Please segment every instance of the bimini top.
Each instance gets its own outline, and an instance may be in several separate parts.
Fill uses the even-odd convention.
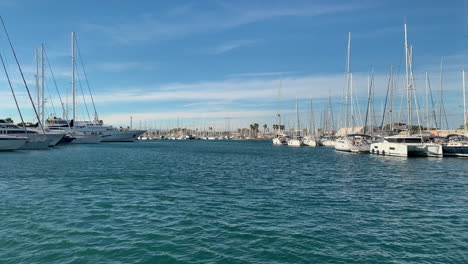
[[[454,142],[463,141],[468,141],[468,137],[464,136],[465,135],[455,134],[450,134],[445,137],[445,141],[450,141]]]

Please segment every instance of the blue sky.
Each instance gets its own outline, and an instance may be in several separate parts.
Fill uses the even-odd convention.
[[[447,1],[141,1],[137,3],[128,1],[24,1],[0,0],[0,9],[29,84],[34,88],[34,49],[44,42],[63,97],[70,92],[70,32],[75,30],[100,117],[107,123],[117,125],[129,125],[131,115],[134,121],[164,127],[175,125],[178,119],[184,126],[195,127],[203,123],[222,127],[229,116],[233,126],[246,126],[253,122],[273,124],[277,107],[279,83],[282,79],[281,108],[284,116],[292,119],[295,97],[300,99],[301,116],[307,114],[309,97],[313,97],[317,114],[326,108],[326,97],[332,94],[337,112],[345,82],[344,73],[348,32],[352,32],[351,70],[354,74],[356,97],[364,106],[367,87],[367,76],[373,67],[375,72],[376,113],[382,108],[382,97],[385,93],[390,65],[394,65],[396,74],[404,74],[403,45],[403,22],[408,21],[409,40],[414,48],[414,67],[418,91],[423,92],[425,71],[429,73],[433,90],[440,89],[440,60],[444,58],[443,88],[445,104],[450,126],[459,126],[462,122],[461,79],[460,68],[468,69],[466,52],[468,45],[467,7],[463,0]],[[27,119],[33,120],[31,111],[3,33],[0,33],[0,51],[5,57]],[[3,73],[0,77],[4,89],[0,90],[0,114],[18,119]],[[60,113],[52,79],[46,70],[46,81],[51,91],[47,112],[53,112],[50,101],[54,101],[56,110]],[[86,118],[82,105],[79,112],[82,118]]]

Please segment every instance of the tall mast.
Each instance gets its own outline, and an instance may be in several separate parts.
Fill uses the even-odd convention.
[[[310,101],[311,105],[310,106],[311,110],[310,108],[311,114],[311,130],[312,134],[314,137],[315,139],[315,133],[316,129],[315,126],[315,122],[313,108],[313,100],[311,97]]]
[[[37,102],[37,106],[39,109],[40,105],[40,94],[39,77],[39,63],[38,54],[38,50],[36,47],[35,52],[36,67],[35,82],[36,88]],[[40,122],[40,120],[37,121]]]
[[[442,130],[442,120],[443,102],[443,58],[441,59],[440,68],[440,92],[439,109],[439,114],[440,130]]]
[[[394,118],[393,111],[393,105],[394,87],[394,80],[393,69],[393,65],[391,65],[391,74],[390,72],[391,78],[390,95],[390,108],[389,112],[390,116],[390,130],[393,131],[393,122],[394,124],[393,116]]]
[[[297,124],[297,128],[300,134],[300,125],[299,120],[298,105],[298,100],[296,96],[296,114]]]
[[[407,124],[409,135],[411,132],[411,121],[412,117],[411,108],[412,103],[411,98],[411,90],[409,76],[409,61],[408,54],[409,56],[407,33],[407,26],[405,22],[404,26],[404,30],[405,52],[405,70],[406,68],[405,77],[405,83],[407,95],[407,105],[408,109]]]
[[[278,92],[278,115],[279,123],[278,132],[281,133],[281,105],[280,106],[281,98],[281,93],[282,83],[282,79],[280,79],[280,86]]]
[[[429,119],[430,121],[429,114],[429,85],[428,76],[428,72],[426,72],[425,87],[426,105],[426,129],[429,130],[430,128]]]
[[[463,68],[462,72],[462,76],[463,94],[463,99],[464,117],[464,130],[465,132],[468,131],[467,126],[468,121],[467,117],[466,104],[466,94],[465,77],[465,72]]]
[[[73,102],[73,127],[75,126],[76,120],[76,97],[75,78],[75,64],[74,45],[74,38],[75,40],[74,34],[76,33],[72,32],[71,35],[71,39],[72,57],[72,84]]]
[[[348,37],[347,57],[346,66],[346,78],[347,82],[346,99],[346,105],[345,128],[346,132],[345,130],[346,135],[348,133],[348,129],[350,125],[349,122],[350,115],[349,111],[350,111],[349,107],[350,95],[350,88],[352,81],[350,74],[350,65],[351,45],[351,32],[349,32]]]
[[[42,95],[41,104],[41,124],[44,125],[45,117],[45,106],[44,108],[45,102],[44,83],[45,82],[44,69],[44,47],[42,43],[41,45],[41,85],[41,97]]]

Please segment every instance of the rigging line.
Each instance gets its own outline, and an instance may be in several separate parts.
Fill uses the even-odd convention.
[[[79,73],[77,70],[76,72],[78,76],[78,82],[81,92],[83,100],[85,106],[86,112],[88,116],[88,120],[91,121],[90,114],[89,116],[89,111],[87,105],[87,104],[84,93],[81,82],[81,78]]]
[[[46,89],[48,93],[50,102],[53,110],[54,115],[56,116],[56,110],[52,99],[52,95],[51,95],[49,87],[47,82],[45,82]]]
[[[383,126],[385,119],[386,110],[388,98],[390,89],[391,79],[392,78],[391,73],[390,73],[387,89],[386,97],[385,100],[383,113],[382,120],[380,128],[383,129]]]
[[[86,71],[84,67],[84,63],[82,58],[79,46],[78,41],[75,36],[75,41],[78,53],[78,58],[79,56],[80,60],[84,75],[87,85],[88,89],[91,99],[94,111],[95,117],[97,120],[98,118],[97,111],[95,105],[94,99],[90,86]]]
[[[435,124],[435,128],[439,127],[438,126],[437,117],[435,110],[435,105],[432,92],[430,81],[430,77],[428,75],[428,85],[429,91],[432,107],[432,112]]]
[[[22,125],[26,135],[27,135],[27,131],[23,117],[23,116],[20,109],[15,93],[8,73],[7,70],[3,57],[0,52],[0,57],[5,73],[6,76],[12,93],[16,106],[22,122]]]
[[[55,77],[55,76],[52,69],[49,58],[48,57],[46,50],[44,48],[44,53],[48,66],[50,72],[58,95],[59,97],[60,103],[62,107],[62,111],[67,114],[67,116],[66,117],[62,117],[68,120],[68,115],[67,111],[65,111],[65,109],[63,101],[60,93],[58,87]],[[54,110],[55,112],[55,109]]]
[[[23,82],[27,91],[29,98],[35,113],[37,120],[40,120],[37,110],[35,106],[30,92],[26,81],[22,70],[20,66],[19,62],[17,58],[16,52],[15,52],[10,38],[4,22],[2,17],[0,15],[0,20],[4,29],[6,37],[7,37],[10,47],[15,59],[17,65],[19,70],[22,77]],[[45,133],[43,125],[41,122],[38,122],[40,126],[43,133]]]

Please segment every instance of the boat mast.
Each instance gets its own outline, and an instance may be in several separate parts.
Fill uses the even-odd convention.
[[[75,66],[74,59],[75,61],[74,54],[74,41],[75,37],[74,36],[74,32],[72,32],[71,35],[71,39],[72,57],[72,84],[73,102],[73,127],[75,126],[76,118],[76,96],[75,79]]]
[[[466,102],[466,94],[465,77],[465,72],[463,68],[462,72],[462,76],[463,94],[463,99],[464,117],[464,130],[465,132],[468,131],[467,126],[468,121],[467,119]]]
[[[408,133],[411,134],[411,125],[412,115],[411,108],[412,104],[411,97],[411,90],[409,76],[409,70],[408,55],[409,50],[408,49],[407,28],[407,25],[405,22],[404,27],[404,31],[405,51],[405,67],[406,71],[405,76],[405,81],[407,96],[407,102],[408,112],[407,121]]]
[[[44,47],[42,43],[41,46],[41,87],[41,97],[42,95],[41,104],[41,122],[42,126],[44,125],[45,117],[45,106],[44,108],[45,103],[44,82],[45,82],[44,69]]]
[[[425,87],[426,105],[426,130],[429,130],[430,128],[429,119],[430,121],[429,114],[429,89],[428,72],[426,72]]]
[[[37,102],[37,106],[39,109],[40,105],[40,94],[39,77],[39,63],[38,54],[38,50],[36,47],[35,52],[36,67],[35,82],[36,88]],[[40,122],[40,120],[37,121]]]
[[[348,37],[347,57],[346,66],[346,73],[347,87],[345,100],[346,104],[345,127],[345,134],[348,134],[348,129],[350,125],[349,122],[350,115],[349,111],[350,89],[350,83],[352,82],[350,74],[350,63],[351,43],[351,32],[349,32]]]
[[[297,124],[297,128],[299,132],[299,136],[301,135],[300,130],[299,116],[298,109],[298,100],[296,96],[296,114]]]
[[[443,58],[441,59],[440,68],[440,92],[439,109],[439,114],[440,130],[442,130],[442,120],[443,102],[443,66]]]

